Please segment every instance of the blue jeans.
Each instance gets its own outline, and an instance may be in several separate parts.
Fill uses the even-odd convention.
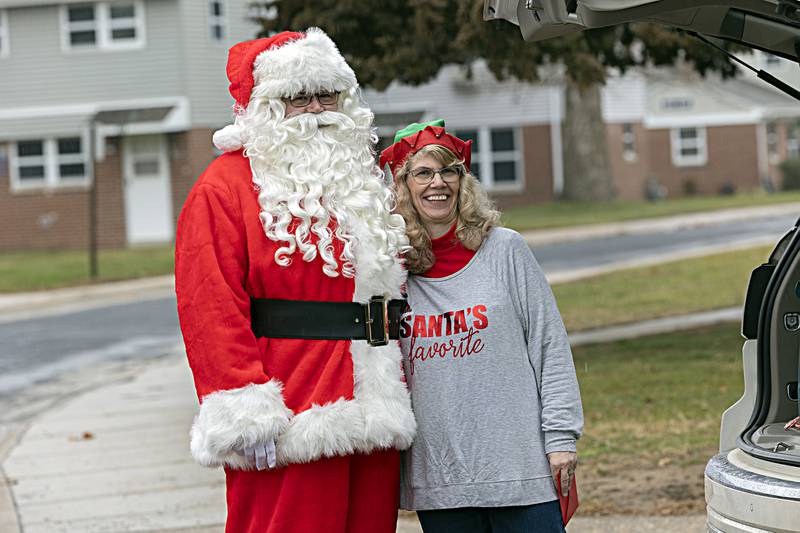
[[[555,500],[549,502],[525,506],[503,507],[492,508],[478,507],[423,511],[418,511],[417,514],[424,533],[564,533],[565,529],[562,520],[559,502]]]

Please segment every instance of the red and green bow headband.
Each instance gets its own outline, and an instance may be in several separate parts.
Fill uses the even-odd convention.
[[[441,119],[422,123],[414,123],[409,125],[395,134],[394,143],[382,151],[380,158],[380,167],[384,168],[388,164],[393,175],[396,175],[398,169],[410,156],[415,154],[425,146],[434,144],[442,146],[450,150],[458,157],[464,160],[465,167],[470,170],[471,150],[472,140],[464,141],[446,132],[444,120]]]

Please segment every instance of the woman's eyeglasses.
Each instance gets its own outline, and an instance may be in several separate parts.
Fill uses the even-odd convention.
[[[339,94],[338,92],[322,92],[315,94],[299,94],[291,98],[285,99],[294,107],[304,107],[311,104],[312,100],[316,98],[320,105],[332,105],[337,103]]]
[[[438,174],[445,183],[452,183],[457,181],[461,176],[461,168],[458,166],[448,166],[436,170],[425,167],[414,169],[409,172],[411,176],[418,185],[425,185],[433,181],[436,174]]]

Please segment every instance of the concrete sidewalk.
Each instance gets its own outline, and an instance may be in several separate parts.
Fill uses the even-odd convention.
[[[177,352],[160,360],[141,363],[135,371],[110,376],[108,381],[97,380],[94,389],[73,396],[44,411],[33,422],[6,441],[6,455],[0,450],[0,466],[4,475],[0,484],[0,531],[11,533],[106,532],[138,532],[222,531],[225,518],[224,479],[221,470],[204,469],[193,462],[188,452],[189,428],[197,408],[191,375],[182,352]],[[704,517],[578,517],[570,524],[569,533],[664,531],[703,531]],[[719,321],[739,320],[737,309],[648,322],[582,333],[571,338],[574,344],[584,344],[687,328]],[[407,514],[398,521],[398,532],[408,533],[420,531],[415,519]]]

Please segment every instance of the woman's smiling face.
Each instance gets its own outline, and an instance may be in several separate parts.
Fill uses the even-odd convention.
[[[431,229],[436,226],[444,227],[446,232],[455,220],[457,215],[458,197],[460,182],[460,177],[452,182],[446,182],[441,171],[445,170],[440,162],[431,155],[426,154],[417,156],[412,159],[406,181],[411,197],[412,203],[416,209],[424,226],[432,233],[440,233]],[[436,172],[429,183],[421,184],[414,178],[415,174],[425,170]]]

